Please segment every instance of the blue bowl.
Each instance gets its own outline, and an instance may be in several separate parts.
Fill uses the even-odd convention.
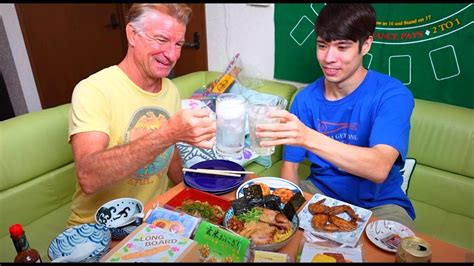
[[[120,240],[124,238],[135,229],[143,222],[143,212],[144,208],[142,202],[133,198],[119,198],[103,204],[96,212],[95,217],[95,223],[105,225],[111,232],[113,240]],[[137,217],[134,215],[141,215],[141,217]]]
[[[89,224],[83,224],[67,229],[56,237],[50,244],[48,250],[48,255],[51,261],[57,258],[70,255],[77,245],[88,242],[93,242],[97,244],[96,249],[86,258],[77,262],[96,262],[110,250],[111,240],[111,232],[103,225],[91,223]]]

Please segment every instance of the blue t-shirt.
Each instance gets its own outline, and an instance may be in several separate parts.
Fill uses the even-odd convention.
[[[326,100],[324,96],[324,76],[309,85],[297,94],[290,108],[290,112],[294,114],[307,126],[323,134],[343,143],[363,147],[372,147],[378,144],[385,144],[397,149],[400,155],[383,183],[379,184],[351,174],[339,169],[334,165],[311,152],[301,147],[285,145],[283,156],[284,160],[300,164],[307,156],[312,163],[310,176],[307,178],[326,195],[365,208],[370,208],[387,204],[395,204],[404,207],[413,220],[415,216],[414,209],[410,201],[401,188],[403,179],[400,170],[403,166],[407,154],[410,128],[410,119],[414,106],[414,99],[412,93],[399,81],[387,75],[369,70],[365,78],[358,88],[344,98],[333,101]]]

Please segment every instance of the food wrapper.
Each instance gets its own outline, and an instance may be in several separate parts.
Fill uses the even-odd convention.
[[[335,263],[344,262],[363,262],[361,245],[355,247],[335,246],[323,246],[316,244],[305,242],[303,245],[299,262],[337,262]]]

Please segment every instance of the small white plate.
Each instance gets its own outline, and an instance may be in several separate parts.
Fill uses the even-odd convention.
[[[244,192],[243,189],[248,187],[255,183],[262,183],[267,185],[270,189],[271,193],[278,188],[287,188],[291,190],[295,193],[300,192],[304,197],[303,191],[295,184],[294,183],[283,178],[275,177],[258,177],[260,178],[255,178],[245,182],[241,185],[238,188],[236,192],[236,198],[240,198],[244,196]]]
[[[394,252],[395,253],[398,249],[385,245],[381,240],[394,234],[398,234],[402,238],[413,236],[415,235],[409,228],[404,225],[394,221],[388,220],[377,220],[367,225],[366,230],[366,234],[370,241],[380,248],[390,252]]]

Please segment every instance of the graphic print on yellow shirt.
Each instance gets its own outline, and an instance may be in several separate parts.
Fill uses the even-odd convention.
[[[164,122],[170,118],[167,112],[160,108],[152,107],[148,107],[140,110],[134,114],[128,127],[125,136],[125,143],[131,142],[160,128]],[[160,180],[166,173],[168,164],[170,160],[174,148],[171,145],[167,150],[157,156],[154,161],[153,161],[144,167],[138,170],[132,175],[128,181],[129,184],[136,185],[140,184],[140,185],[152,183],[152,177],[157,176]]]

